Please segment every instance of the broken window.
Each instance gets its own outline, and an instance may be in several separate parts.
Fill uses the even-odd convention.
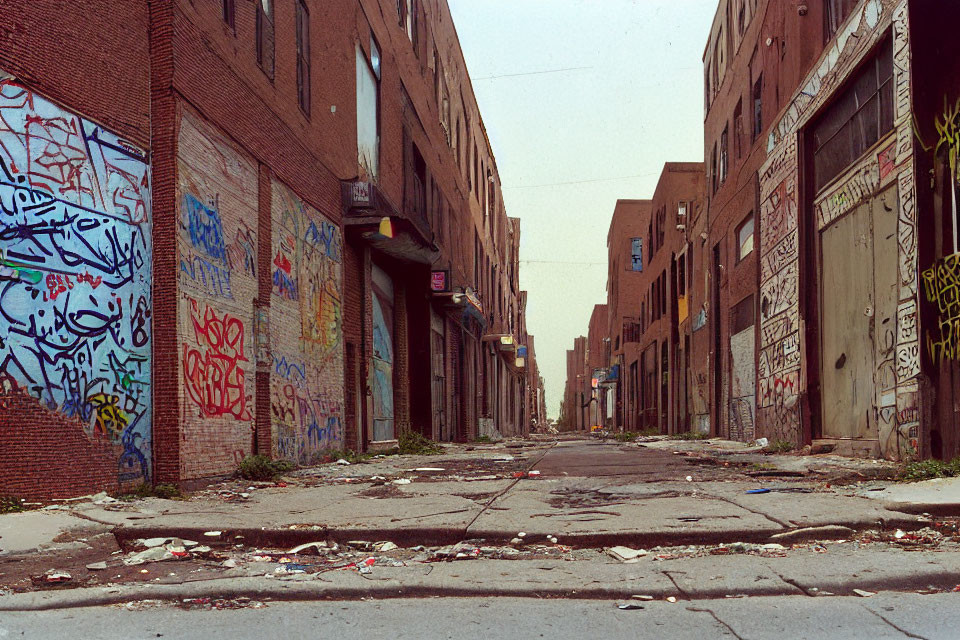
[[[379,143],[379,82],[380,54],[375,42],[371,39],[371,61],[368,61],[360,45],[356,45],[357,124],[358,161],[371,179],[376,180],[378,175]],[[376,68],[372,65],[376,59]]]
[[[257,0],[256,25],[256,49],[257,63],[268,77],[273,80],[274,76],[275,44],[273,9],[273,0]]]
[[[736,234],[737,236],[737,261],[742,260],[752,252],[754,248],[754,217],[752,211],[748,216],[737,228]]]

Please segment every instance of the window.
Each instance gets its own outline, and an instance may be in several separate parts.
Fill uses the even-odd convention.
[[[738,226],[736,231],[737,237],[737,261],[742,260],[752,252],[754,248],[754,217],[752,211],[745,220]]]
[[[422,220],[426,220],[426,167],[424,159],[415,144],[411,144],[412,170],[409,184],[411,185],[412,191],[409,200],[409,204],[414,214]]]
[[[677,291],[679,297],[686,297],[686,254],[681,254],[677,260]]]
[[[726,179],[728,170],[728,132],[729,124],[724,129],[721,136],[721,140],[719,164],[719,179],[720,185],[724,183]]]
[[[761,135],[763,130],[762,117],[762,95],[763,77],[761,72],[758,76],[754,84],[752,93],[753,99],[753,119],[752,140],[756,140]]]
[[[852,9],[858,0],[824,0],[824,30],[825,42],[833,37],[839,29],[840,26],[850,14]]]
[[[755,321],[754,296],[751,294],[735,305],[731,311],[731,335],[735,335],[753,326]]]
[[[415,43],[415,0],[405,0],[405,12],[404,19],[405,30],[411,43]]]
[[[486,216],[489,215],[492,208],[496,213],[496,201],[495,184],[492,172],[488,169],[486,172],[487,184]]]
[[[643,239],[635,237],[631,239],[631,271],[642,272],[643,270],[643,257],[642,253]]]
[[[746,26],[746,7],[745,0],[739,0],[738,5],[737,19],[738,33],[741,38],[744,33]]]
[[[257,0],[256,25],[256,52],[258,65],[272,81],[274,77],[275,43],[273,7],[273,0]]]
[[[446,140],[449,147],[452,143],[450,123],[450,106],[449,93],[446,84],[445,79],[441,78],[440,83],[440,96],[439,109],[440,113],[441,125],[445,134]]]
[[[819,191],[893,129],[894,110],[893,99],[893,65],[892,38],[886,38],[878,51],[853,78],[849,85],[815,122],[813,128],[815,189]]]
[[[298,101],[301,109],[309,116],[310,110],[310,54],[309,31],[309,13],[303,0],[298,0],[296,7],[296,37],[297,73]]]
[[[743,132],[742,97],[737,103],[734,112],[734,144],[736,159],[740,159],[743,152],[742,146]]]
[[[711,159],[711,175],[712,191],[715,195],[718,185],[717,174],[718,176],[718,167],[717,144],[715,143],[713,147]]]
[[[356,46],[357,130],[358,162],[372,180],[376,180],[378,176],[379,144],[379,103],[380,53],[375,41],[371,38],[371,58],[369,62],[358,42]]]
[[[235,30],[235,0],[222,0],[222,16],[225,23],[233,30]]]

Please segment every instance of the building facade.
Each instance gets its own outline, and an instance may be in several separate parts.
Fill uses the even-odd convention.
[[[329,450],[389,447],[407,430],[448,441],[475,438],[483,425],[524,434],[529,354],[518,280],[519,221],[506,218],[496,167],[446,2],[370,0],[196,3],[180,0],[70,9],[45,1],[0,7],[0,22],[21,24],[23,33],[4,32],[0,92],[4,217],[0,222],[0,459],[0,489],[13,495],[59,497],[100,490],[121,490],[142,482],[189,482],[232,473],[243,456],[258,453],[307,464]],[[65,460],[79,461],[54,484],[39,480]]]

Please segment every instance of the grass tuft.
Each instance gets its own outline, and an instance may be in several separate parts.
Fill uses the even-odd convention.
[[[671,439],[678,440],[686,440],[690,441],[697,440],[706,440],[710,438],[709,434],[704,433],[695,431],[689,431],[687,432],[680,433],[671,436]]]
[[[948,462],[933,459],[911,462],[904,465],[901,469],[897,477],[899,481],[910,482],[949,477],[956,477],[960,476],[960,456]]]
[[[767,453],[780,454],[789,452],[795,449],[795,444],[792,442],[784,440],[775,440],[763,449]]]
[[[238,466],[238,471],[243,479],[258,481],[271,481],[295,468],[295,464],[287,460],[272,460],[264,455],[251,455],[245,457]]]
[[[418,432],[410,431],[400,435],[398,443],[399,453],[403,455],[433,455],[445,453],[443,447]]]

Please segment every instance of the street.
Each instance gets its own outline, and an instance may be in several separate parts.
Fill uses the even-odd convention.
[[[187,640],[252,639],[267,637],[336,638],[366,640],[440,639],[541,638],[556,640],[662,638],[681,640],[732,638],[740,640],[862,640],[896,640],[907,638],[926,640],[955,640],[960,619],[960,594],[918,595],[880,594],[870,599],[785,597],[666,603],[643,603],[643,609],[621,610],[609,601],[496,598],[457,598],[347,602],[273,603],[258,609],[196,610],[157,603],[134,603],[124,606],[29,613],[6,613],[0,620],[0,638],[69,638],[77,640],[144,640],[161,637]]]

